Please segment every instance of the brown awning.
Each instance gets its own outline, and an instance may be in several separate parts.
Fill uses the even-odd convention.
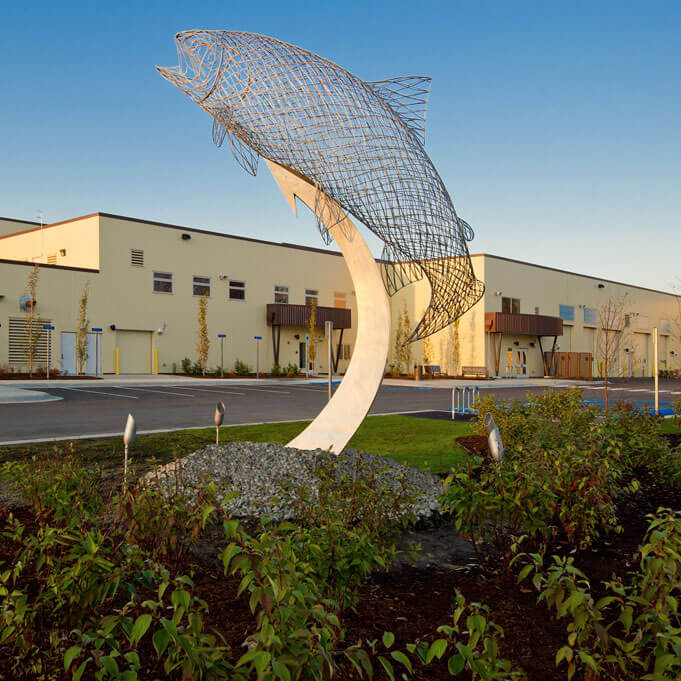
[[[492,333],[503,333],[517,335],[544,336],[563,336],[563,320],[559,317],[548,316],[544,315],[518,314],[494,312],[485,312],[485,331]]]
[[[267,322],[268,326],[278,325],[282,326],[303,327],[309,327],[311,307],[306,305],[272,303],[267,305]],[[351,310],[346,308],[340,308],[316,306],[316,327],[323,328],[326,321],[332,321],[335,329],[342,329],[351,328]]]

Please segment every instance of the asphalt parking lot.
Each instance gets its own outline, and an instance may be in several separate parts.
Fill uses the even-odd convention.
[[[0,404],[0,445],[49,439],[72,439],[77,437],[121,434],[128,413],[134,413],[140,432],[147,432],[211,426],[215,403],[222,400],[226,406],[225,425],[313,419],[327,401],[327,386],[322,383],[279,382],[281,383],[230,382],[129,383],[113,385],[106,381],[95,381],[75,386],[60,383],[39,389],[61,399],[49,402],[24,404]],[[411,386],[382,385],[371,411],[374,415],[425,411],[451,410],[452,387],[440,387],[438,380]],[[515,400],[524,399],[528,392],[540,392],[547,389],[562,390],[572,387],[582,388],[586,403],[602,404],[604,392],[602,381],[548,386],[540,381],[531,381],[519,387],[500,381],[476,383],[481,396],[494,395],[499,399]],[[610,402],[624,400],[645,408],[654,402],[652,379],[617,379],[610,384]],[[660,385],[660,406],[668,411],[681,395],[681,381],[662,381]]]

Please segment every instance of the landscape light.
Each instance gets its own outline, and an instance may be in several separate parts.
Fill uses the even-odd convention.
[[[219,428],[223,423],[224,419],[225,407],[224,403],[221,401],[217,403],[214,415],[214,421],[216,429],[216,445],[219,444]]]

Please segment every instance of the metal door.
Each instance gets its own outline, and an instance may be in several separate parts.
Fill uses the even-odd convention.
[[[61,332],[61,338],[60,342],[61,352],[61,372],[68,375],[76,375],[76,334],[73,332]]]

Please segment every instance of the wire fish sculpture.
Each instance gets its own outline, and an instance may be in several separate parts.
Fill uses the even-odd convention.
[[[450,325],[482,297],[485,285],[475,277],[466,241],[473,239],[472,227],[459,218],[443,182],[424,149],[426,108],[431,79],[419,75],[367,83],[339,66],[304,49],[266,36],[246,32],[194,30],[178,33],[175,38],[179,57],[179,66],[156,69],[213,117],[213,141],[220,147],[227,139],[237,161],[247,172],[256,175],[260,156],[287,168],[315,186],[318,226],[327,244],[332,240],[328,230],[343,220],[342,209],[364,224],[384,242],[382,275],[389,296],[401,288],[425,277],[431,285],[431,301],[406,342],[420,340]]]

